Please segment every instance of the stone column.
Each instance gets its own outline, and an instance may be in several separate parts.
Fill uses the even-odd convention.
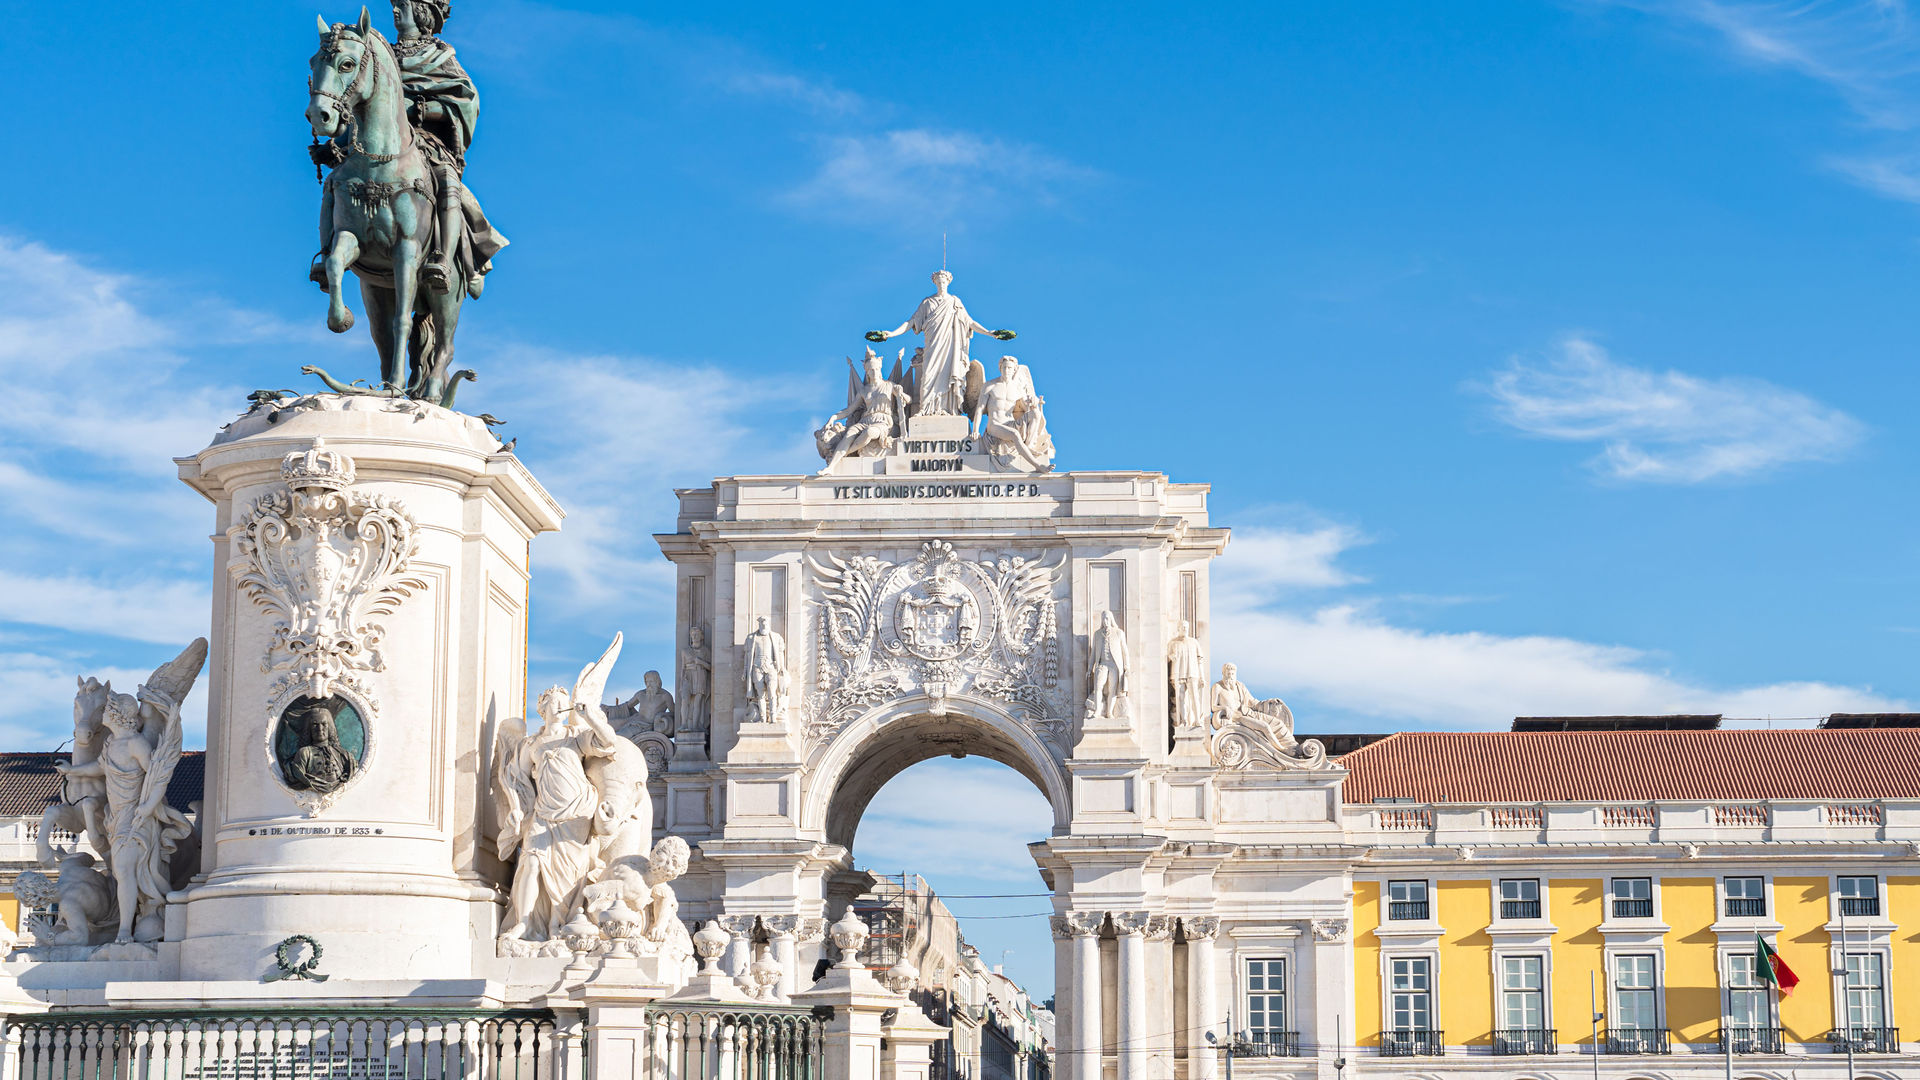
[[[1050,927],[1054,945],[1055,996],[1055,1043],[1056,1057],[1055,1072],[1064,1080],[1071,1075],[1065,1063],[1075,1034],[1075,1017],[1073,995],[1073,927],[1067,916],[1055,915],[1050,918]]]
[[[1071,937],[1072,970],[1070,991],[1071,1037],[1065,1044],[1070,1055],[1067,1076],[1072,1080],[1102,1080],[1102,1023],[1101,970],[1098,934],[1106,913],[1079,911],[1065,915]]]
[[[1111,914],[1118,942],[1117,957],[1117,1029],[1119,1080],[1147,1080],[1148,1056],[1146,1042],[1150,1035],[1147,1022],[1147,967],[1145,959],[1146,931],[1150,913],[1143,911],[1116,911]]]
[[[1214,938],[1219,928],[1219,918],[1210,916],[1182,918],[1181,925],[1188,949],[1188,976],[1190,1000],[1188,1037],[1189,1077],[1193,1080],[1210,1080],[1217,1072],[1219,1050],[1207,1042],[1206,1033],[1219,1026],[1219,1037],[1225,1039],[1224,1017],[1217,998]]]
[[[1155,915],[1149,918],[1145,931],[1145,986],[1151,988],[1145,999],[1145,1022],[1142,1026],[1149,1044],[1143,1048],[1148,1057],[1145,1066],[1148,1075],[1171,1077],[1174,1069],[1175,1025],[1173,951],[1173,933],[1176,923],[1174,917]]]
[[[776,991],[782,1000],[790,999],[797,988],[798,979],[797,964],[797,935],[801,922],[801,916],[794,915],[764,917],[764,922],[769,932],[774,959],[781,967],[781,978]]]

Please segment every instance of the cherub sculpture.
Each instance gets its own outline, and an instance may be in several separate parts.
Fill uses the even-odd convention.
[[[66,763],[58,768],[67,777],[100,777],[106,782],[107,850],[119,916],[118,941],[158,941],[164,932],[163,907],[171,886],[171,858],[180,841],[193,831],[188,817],[165,803],[167,786],[182,756],[183,740],[180,707],[204,663],[209,648],[205,639],[197,639],[176,658],[157,669],[135,696],[109,692],[102,714],[108,734],[99,756],[93,761]]]
[[[610,863],[597,882],[585,888],[585,911],[599,923],[608,938],[663,942],[676,934],[684,936],[687,932],[678,917],[678,899],[670,883],[685,873],[691,853],[687,842],[678,836],[667,836],[655,844],[649,856],[625,856]]]
[[[828,474],[845,457],[866,451],[883,454],[905,430],[910,396],[899,380],[887,378],[883,372],[881,359],[870,347],[866,351],[864,370],[855,368],[850,375],[847,407],[835,414],[815,433],[817,448],[826,462],[821,471]]]
[[[582,670],[571,693],[557,686],[544,692],[537,701],[542,727],[528,735],[523,719],[503,721],[495,741],[494,794],[499,803],[498,853],[504,861],[518,856],[500,945],[504,953],[566,952],[564,928],[582,912],[582,892],[607,859],[643,850],[651,829],[651,802],[645,790],[646,763],[638,747],[618,735],[609,724],[599,700],[623,643],[618,633],[602,657]]]

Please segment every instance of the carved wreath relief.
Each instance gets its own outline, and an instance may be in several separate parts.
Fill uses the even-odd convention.
[[[392,614],[403,599],[427,586],[426,578],[408,571],[418,547],[415,522],[397,500],[351,490],[355,476],[353,459],[315,439],[311,449],[289,453],[281,462],[283,488],[260,497],[228,532],[233,551],[227,568],[240,592],[261,608],[279,615],[261,670],[284,672],[268,691],[265,749],[278,779],[310,814],[323,809],[359,776],[373,747],[376,697],[359,675],[386,669],[380,646],[384,630],[375,617]]]
[[[813,565],[821,586],[815,684],[806,704],[809,736],[823,739],[875,705],[920,692],[931,697],[938,712],[951,694],[970,693],[990,698],[1026,722],[1064,757],[1071,723],[1067,695],[1059,683],[1059,636],[1054,585],[1065,553],[1045,562],[1007,553],[966,560],[948,542],[931,541],[910,562],[895,564],[868,555],[842,559],[830,553]]]

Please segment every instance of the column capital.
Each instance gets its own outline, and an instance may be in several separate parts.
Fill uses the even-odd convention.
[[[1069,935],[1075,937],[1091,937],[1097,935],[1106,918],[1106,911],[1072,911],[1063,916],[1054,917],[1063,921],[1068,930]]]
[[[799,929],[803,918],[798,915],[775,915],[761,917],[770,936],[777,937],[790,937],[795,935]]]
[[[727,932],[730,936],[744,938],[749,937],[758,916],[750,915],[720,915],[715,920],[723,930]]]
[[[1181,931],[1189,941],[1200,940],[1211,940],[1218,934],[1221,920],[1216,916],[1181,916],[1180,921]]]
[[[1145,936],[1151,941],[1166,941],[1171,940],[1176,926],[1176,921],[1173,917],[1157,914],[1149,916],[1144,929]]]
[[[796,931],[797,941],[804,943],[810,943],[824,940],[827,924],[825,919],[820,917],[803,917]]]
[[[1143,910],[1121,910],[1109,912],[1117,936],[1130,936],[1144,933],[1151,916],[1150,912]]]
[[[1349,921],[1344,918],[1317,918],[1310,921],[1311,930],[1316,941],[1326,943],[1344,942],[1349,931]]]

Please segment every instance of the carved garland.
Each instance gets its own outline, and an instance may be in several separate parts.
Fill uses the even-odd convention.
[[[933,698],[937,709],[953,694],[972,693],[993,698],[1029,724],[1064,758],[1072,721],[1059,687],[1059,633],[1054,586],[1064,553],[1047,562],[1006,554],[964,560],[947,541],[930,541],[910,563],[894,564],[869,555],[843,559],[830,554],[812,564],[821,586],[814,688],[807,704],[809,736],[824,739],[873,706],[918,692]]]
[[[260,497],[228,532],[232,552],[227,569],[238,590],[261,608],[279,615],[260,670],[284,672],[269,690],[269,740],[280,710],[301,695],[321,700],[339,693],[355,703],[366,725],[367,751],[355,776],[363,774],[372,749],[375,696],[356,673],[384,671],[386,663],[379,648],[385,631],[377,617],[392,614],[403,599],[427,587],[427,579],[408,570],[419,544],[416,523],[397,500],[351,490],[356,475],[353,459],[315,439],[310,449],[287,454],[280,467],[284,487]],[[319,810],[339,794],[337,790],[327,797],[293,791],[310,813]]]

